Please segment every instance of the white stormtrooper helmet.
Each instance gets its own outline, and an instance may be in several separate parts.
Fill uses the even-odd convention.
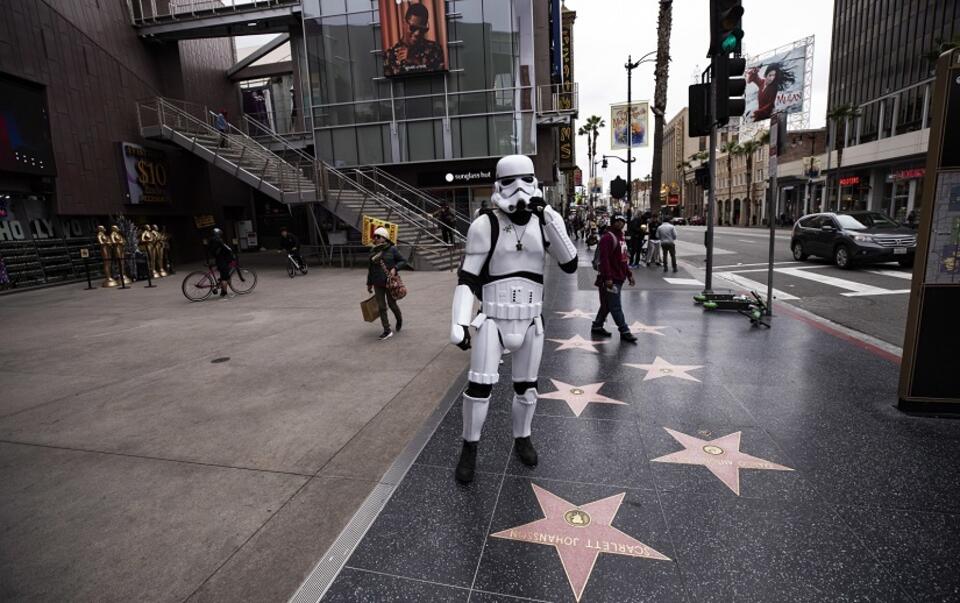
[[[511,214],[520,209],[524,209],[531,198],[544,195],[539,188],[537,179],[534,174],[534,166],[532,161],[529,157],[522,155],[510,155],[502,158],[497,164],[495,190],[491,198],[498,208],[506,213]]]

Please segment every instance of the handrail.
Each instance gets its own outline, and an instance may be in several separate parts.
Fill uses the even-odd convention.
[[[179,21],[226,13],[238,13],[259,10],[273,7],[296,6],[301,0],[171,0],[166,4],[165,10],[158,10],[156,0],[127,0],[128,11],[133,25],[143,25],[147,23],[157,23],[163,20]]]
[[[374,173],[376,178],[382,178],[399,187],[407,193],[415,196],[430,205],[432,212],[441,207],[441,202],[433,197],[426,194],[386,171],[374,166],[353,168],[357,171],[370,171]],[[472,221],[466,216],[452,208],[451,209],[457,222],[468,228]]]
[[[420,212],[419,209],[401,196],[396,194],[384,185],[374,180],[369,176],[357,170],[353,170],[356,175],[371,181],[374,187],[385,188],[387,192],[393,194],[389,196],[384,195],[388,200],[392,196],[397,197],[391,201],[396,205],[413,211],[414,220],[418,221],[417,226],[426,230],[428,225],[440,229],[447,228],[444,224],[430,215]],[[454,238],[461,240],[465,239],[459,233],[453,230]],[[426,221],[426,225],[418,222]],[[445,243],[444,245],[450,246],[453,244]]]

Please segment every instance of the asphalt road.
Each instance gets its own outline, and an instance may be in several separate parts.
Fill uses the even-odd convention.
[[[814,258],[804,262],[794,262],[789,246],[790,230],[777,230],[775,237],[775,263],[774,284],[777,300],[799,307],[835,322],[897,346],[902,346],[904,334],[912,272],[893,263],[857,267],[851,270],[841,270],[828,261]],[[742,288],[766,291],[769,236],[767,229],[718,227],[715,232],[714,274],[735,282]],[[678,249],[678,257],[698,268],[705,268],[705,254],[702,247],[705,227],[684,226],[679,228],[682,243]]]

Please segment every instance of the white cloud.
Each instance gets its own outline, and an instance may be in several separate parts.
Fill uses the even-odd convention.
[[[567,8],[577,11],[574,33],[575,78],[579,85],[580,97],[579,124],[590,115],[599,115],[609,122],[609,105],[627,100],[627,86],[625,64],[629,54],[635,59],[656,48],[657,22],[659,4],[658,0],[565,0]],[[833,15],[833,0],[808,0],[800,5],[779,0],[745,0],[743,21],[745,54],[758,54],[811,35],[815,36],[815,44],[811,122],[812,127],[823,126],[825,119],[830,47]],[[674,0],[667,119],[673,116],[687,104],[687,88],[709,62],[705,57],[709,43],[709,0]],[[633,99],[652,101],[654,89],[654,64],[643,64],[633,71]],[[642,177],[651,171],[652,147],[634,150],[633,178]],[[605,174],[598,167],[606,182],[618,175],[626,178],[626,165],[612,160]],[[587,173],[588,163],[585,137],[577,137],[577,158],[579,166]],[[609,128],[601,130],[597,145],[597,154],[613,154],[609,148]],[[652,145],[653,123],[651,114],[650,140]]]

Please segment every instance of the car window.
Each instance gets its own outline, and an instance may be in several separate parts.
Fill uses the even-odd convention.
[[[809,216],[802,218],[799,222],[800,226],[804,228],[814,228],[816,222],[819,218],[819,216]]]
[[[846,230],[864,230],[870,227],[866,220],[860,221],[864,217],[861,215],[838,215],[837,218],[842,228]]]
[[[882,213],[876,212],[866,212],[868,213],[854,214],[847,217],[853,217],[860,223],[869,228],[888,229],[898,228],[899,224],[892,220]]]

